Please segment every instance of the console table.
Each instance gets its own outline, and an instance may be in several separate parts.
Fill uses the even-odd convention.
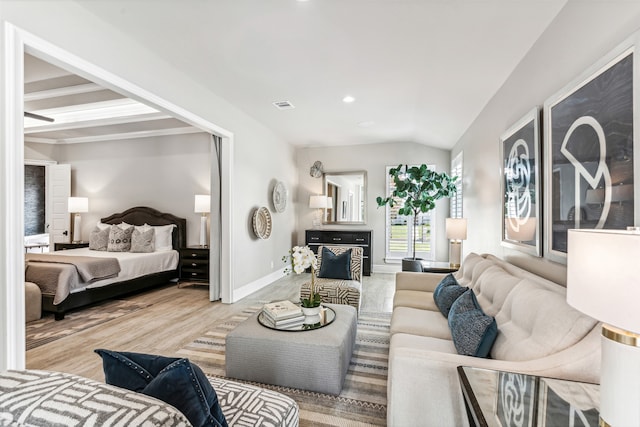
[[[329,245],[340,246],[359,246],[363,248],[363,275],[370,276],[372,269],[372,230],[305,230],[305,244],[311,248],[316,255],[319,246]]]
[[[525,427],[542,426],[572,426],[571,420],[575,420],[575,425],[588,426],[597,427],[599,422],[599,385],[516,373],[461,366],[457,368],[469,420],[471,426],[500,426],[504,427],[517,426]]]

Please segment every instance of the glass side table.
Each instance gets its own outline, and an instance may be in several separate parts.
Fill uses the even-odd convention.
[[[536,426],[586,426],[597,427],[599,423],[599,385],[522,374],[461,366],[457,368],[470,425],[505,427],[517,426],[521,427]]]
[[[449,262],[427,261],[422,261],[422,272],[439,273],[453,273],[459,270],[459,267],[452,267]]]

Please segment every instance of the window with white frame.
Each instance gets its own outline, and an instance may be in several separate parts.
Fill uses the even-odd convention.
[[[391,208],[387,204],[386,209],[385,245],[386,243],[385,259],[393,261],[412,256],[413,249],[412,247],[413,241],[412,236],[416,235],[416,257],[428,260],[433,260],[435,252],[435,240],[431,225],[435,223],[435,210],[425,213],[419,213],[416,228],[412,216],[399,215],[398,211],[403,205],[402,201],[396,199],[395,207]],[[391,194],[395,188],[395,184],[392,178],[389,174],[390,169],[397,166],[386,166],[386,194]],[[435,165],[428,165],[428,169],[435,170]]]
[[[463,196],[462,192],[463,190],[462,180],[463,178],[462,174],[463,162],[463,153],[461,152],[451,160],[451,171],[450,175],[457,178],[455,182],[456,190],[455,194],[450,199],[450,218],[463,218],[462,204]]]

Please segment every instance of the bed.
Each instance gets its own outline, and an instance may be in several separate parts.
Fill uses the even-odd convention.
[[[25,275],[25,280],[35,282],[42,290],[42,310],[48,312],[53,312],[56,320],[62,320],[68,311],[109,299],[126,295],[166,284],[170,281],[179,277],[179,261],[178,248],[186,246],[186,219],[177,217],[168,213],[162,213],[150,207],[135,207],[101,219],[100,223],[116,225],[123,223],[139,226],[146,224],[153,226],[175,225],[172,235],[171,250],[149,254],[140,254],[124,252],[112,252],[94,251],[87,248],[73,249],[46,254],[27,255],[28,264]],[[59,262],[60,257],[75,256],[111,259],[116,258],[120,267],[117,276],[83,283],[77,276],[76,266]],[[58,288],[52,289],[43,282],[38,280],[46,274],[57,276]],[[69,293],[58,291],[62,285],[70,289]],[[50,257],[52,261],[48,262],[43,257]],[[38,258],[29,261],[29,256]],[[148,260],[155,257],[153,262]]]

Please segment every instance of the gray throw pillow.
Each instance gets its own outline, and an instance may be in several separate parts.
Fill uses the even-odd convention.
[[[154,252],[155,230],[151,228],[145,231],[141,231],[135,227],[131,237],[131,245],[130,252],[145,253]]]
[[[351,272],[351,249],[337,255],[328,248],[323,246],[321,264],[318,277],[323,278],[350,280],[352,279]]]
[[[434,291],[433,297],[436,305],[441,312],[446,317],[448,317],[450,308],[457,298],[465,292],[469,288],[460,286],[455,278],[452,274],[449,274],[443,278]]]
[[[112,252],[128,252],[131,247],[131,237],[134,227],[130,227],[126,229],[123,229],[116,225],[112,225],[109,230],[109,240],[107,248],[107,251]]]
[[[477,357],[487,357],[497,336],[497,324],[494,318],[485,314],[480,307],[473,292],[470,288],[460,296],[454,303],[449,311],[448,321],[455,347],[459,354]]]
[[[89,250],[105,251],[107,250],[109,239],[109,234],[110,230],[109,228],[105,229],[101,229],[97,227],[92,230],[90,234],[89,245]]]

